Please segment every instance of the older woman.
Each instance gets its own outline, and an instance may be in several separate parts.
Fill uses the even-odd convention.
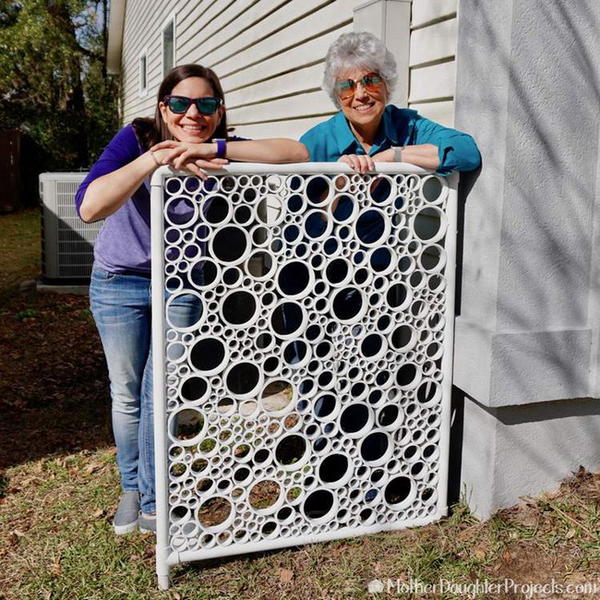
[[[399,161],[413,164],[445,175],[453,171],[469,171],[477,168],[482,160],[473,138],[467,134],[440,125],[419,115],[416,111],[387,104],[397,79],[395,61],[391,53],[378,38],[367,32],[341,34],[327,52],[324,77],[322,86],[340,111],[328,120],[315,126],[303,135],[301,140],[309,149],[311,161],[340,161],[346,163],[361,174],[374,169],[374,161],[387,162]]]

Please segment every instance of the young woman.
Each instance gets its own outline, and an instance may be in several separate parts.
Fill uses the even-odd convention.
[[[112,404],[112,420],[123,492],[113,522],[116,534],[129,533],[139,527],[142,531],[155,530],[155,500],[152,408],[150,254],[150,205],[149,178],[159,166],[168,164],[205,178],[204,169],[219,168],[230,160],[274,163],[306,161],[309,155],[301,143],[286,139],[245,140],[228,137],[223,91],[217,76],[211,69],[192,64],[175,67],[165,78],[159,88],[154,119],[136,119],[117,133],[93,167],[76,194],[76,207],[81,218],[87,222],[106,219],[95,244],[95,259],[90,288],[90,304],[102,342],[108,366]],[[190,294],[191,302],[183,300],[177,308],[179,320],[193,322],[198,308]]]

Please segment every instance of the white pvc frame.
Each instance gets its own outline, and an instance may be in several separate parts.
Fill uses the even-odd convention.
[[[436,443],[438,447],[439,477],[437,488],[438,499],[434,513],[424,518],[391,523],[375,524],[358,527],[350,531],[336,530],[322,534],[260,540],[241,549],[238,544],[215,546],[207,550],[178,552],[169,546],[169,492],[167,414],[166,408],[165,349],[166,345],[164,225],[163,204],[165,179],[174,175],[190,175],[173,171],[168,167],[161,167],[154,173],[151,183],[152,261],[152,332],[153,356],[154,423],[156,458],[157,542],[156,551],[156,566],[159,589],[169,588],[169,568],[181,563],[248,552],[256,552],[291,546],[422,525],[435,521],[447,514],[447,490],[453,350],[457,205],[456,190],[458,176],[454,174],[446,179],[448,190],[445,215],[447,226],[444,246],[446,261],[442,271],[446,284],[445,291],[443,353],[441,370],[443,375],[442,387],[440,436]],[[223,175],[260,175],[273,174],[292,175],[343,174],[350,175],[354,173],[347,165],[340,163],[310,163],[281,165],[251,164],[246,163],[227,166],[210,174]],[[412,174],[423,176],[430,172],[411,165],[399,163],[376,163],[376,174]]]

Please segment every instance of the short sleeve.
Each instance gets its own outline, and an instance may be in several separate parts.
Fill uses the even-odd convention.
[[[116,134],[106,147],[103,152],[77,190],[75,197],[75,204],[78,216],[80,216],[80,208],[87,189],[90,183],[100,177],[116,170],[136,159],[141,153],[139,143],[132,126],[128,125]]]

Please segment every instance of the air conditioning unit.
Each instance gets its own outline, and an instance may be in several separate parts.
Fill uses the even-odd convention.
[[[77,188],[86,176],[87,172],[54,172],[39,174],[40,194],[43,206],[42,219],[42,277],[46,282],[67,283],[89,281],[93,260],[93,245],[103,222],[87,224],[80,220],[75,209],[74,199]]]

